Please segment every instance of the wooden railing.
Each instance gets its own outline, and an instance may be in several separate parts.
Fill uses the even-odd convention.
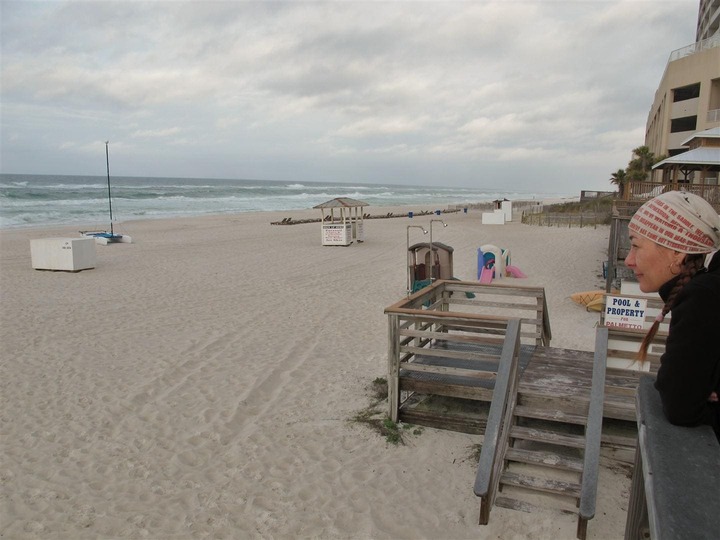
[[[716,184],[700,184],[676,182],[672,183],[644,182],[628,182],[624,187],[624,199],[628,201],[643,201],[648,200],[664,192],[676,190],[682,190],[693,193],[701,197],[713,205],[716,209],[720,208],[720,186]]]
[[[548,346],[552,337],[544,288],[504,284],[502,279],[489,285],[471,281],[447,280],[439,280],[384,310],[387,315],[396,314],[408,319],[419,320],[431,320],[439,326],[440,332],[455,329],[461,331],[466,327],[471,331],[486,327],[489,321],[496,319],[504,322],[512,318],[518,318],[522,320],[521,334],[522,342]]]
[[[508,466],[512,426],[518,420],[515,416],[516,405],[522,398],[518,397],[519,383],[519,320],[510,320],[508,326],[497,374],[497,379],[488,417],[474,488],[474,493],[481,498],[479,524],[486,525],[501,485],[504,471]],[[594,517],[596,509],[597,489],[603,417],[608,329],[600,326],[596,332],[595,352],[588,410],[584,425],[583,458],[579,491],[577,537],[584,540],[587,534],[588,521]],[[554,417],[562,417],[561,411],[554,411]]]
[[[637,395],[638,443],[625,531],[625,540],[651,539],[656,540],[686,538],[716,538],[720,529],[720,513],[718,509],[718,486],[720,482],[720,447],[713,431],[709,426],[685,427],[671,425],[664,416],[659,393],[654,387],[654,378],[647,376],[641,379]]]
[[[569,228],[578,227],[578,228],[589,227],[597,228],[597,224],[606,224],[608,221],[608,212],[600,213],[544,213],[528,213],[522,212],[521,223],[529,225],[554,227],[565,227]]]
[[[400,408],[411,393],[418,392],[490,402],[492,398],[492,386],[456,384],[453,379],[467,377],[476,382],[479,378],[494,380],[508,322],[512,319],[520,320],[520,342],[527,347],[550,345],[551,333],[544,288],[538,287],[492,284],[451,280],[440,280],[385,309],[388,318],[388,401],[390,418],[397,422]],[[425,379],[433,379],[433,384],[427,383]]]
[[[495,388],[486,426],[474,489],[474,493],[481,499],[479,524],[484,525],[488,524],[490,512],[497,494],[504,461],[504,454],[509,434],[519,379],[518,373],[520,338],[520,320],[509,320],[506,336],[501,355]]]
[[[595,516],[597,488],[599,469],[599,460],[602,430],[605,383],[608,334],[608,329],[600,326],[596,331],[596,336],[594,362],[588,418],[585,427],[585,441],[583,470],[577,537],[582,539],[586,538],[587,522]]]

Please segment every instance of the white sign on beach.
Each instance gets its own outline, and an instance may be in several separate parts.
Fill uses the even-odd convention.
[[[644,329],[647,300],[643,299],[631,298],[615,296],[608,296],[606,300],[605,313],[605,325],[609,327],[616,327],[638,329]]]
[[[345,224],[322,224],[322,245],[350,245],[352,242],[352,236],[351,225],[349,222]]]

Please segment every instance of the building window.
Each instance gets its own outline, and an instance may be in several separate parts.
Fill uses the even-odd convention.
[[[690,131],[694,131],[696,129],[697,121],[697,116],[689,116],[687,117],[677,118],[671,120],[671,128],[670,132],[673,133]]]
[[[673,90],[673,102],[678,102],[696,98],[698,98],[700,94],[700,83],[696,83],[683,87],[677,88]]]
[[[711,82],[710,98],[709,103],[709,109],[712,110],[720,109],[720,79],[713,79]]]

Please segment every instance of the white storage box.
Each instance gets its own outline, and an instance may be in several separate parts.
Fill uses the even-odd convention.
[[[482,224],[494,224],[505,225],[505,213],[502,209],[498,209],[491,213],[487,212],[482,212]]]
[[[40,270],[52,270],[77,271],[94,268],[96,264],[96,257],[95,238],[56,238],[34,239],[30,241],[32,268]]]
[[[512,222],[513,218],[512,213],[512,201],[502,201],[501,206],[501,208],[505,215],[505,222]]]

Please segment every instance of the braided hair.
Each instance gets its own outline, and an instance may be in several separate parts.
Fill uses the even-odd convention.
[[[705,254],[688,254],[681,265],[677,280],[674,285],[660,313],[653,323],[651,327],[641,343],[639,351],[636,358],[641,361],[646,359],[648,349],[656,334],[660,324],[664,318],[674,305],[677,296],[682,289],[695,275],[699,271],[703,268],[704,262]]]

